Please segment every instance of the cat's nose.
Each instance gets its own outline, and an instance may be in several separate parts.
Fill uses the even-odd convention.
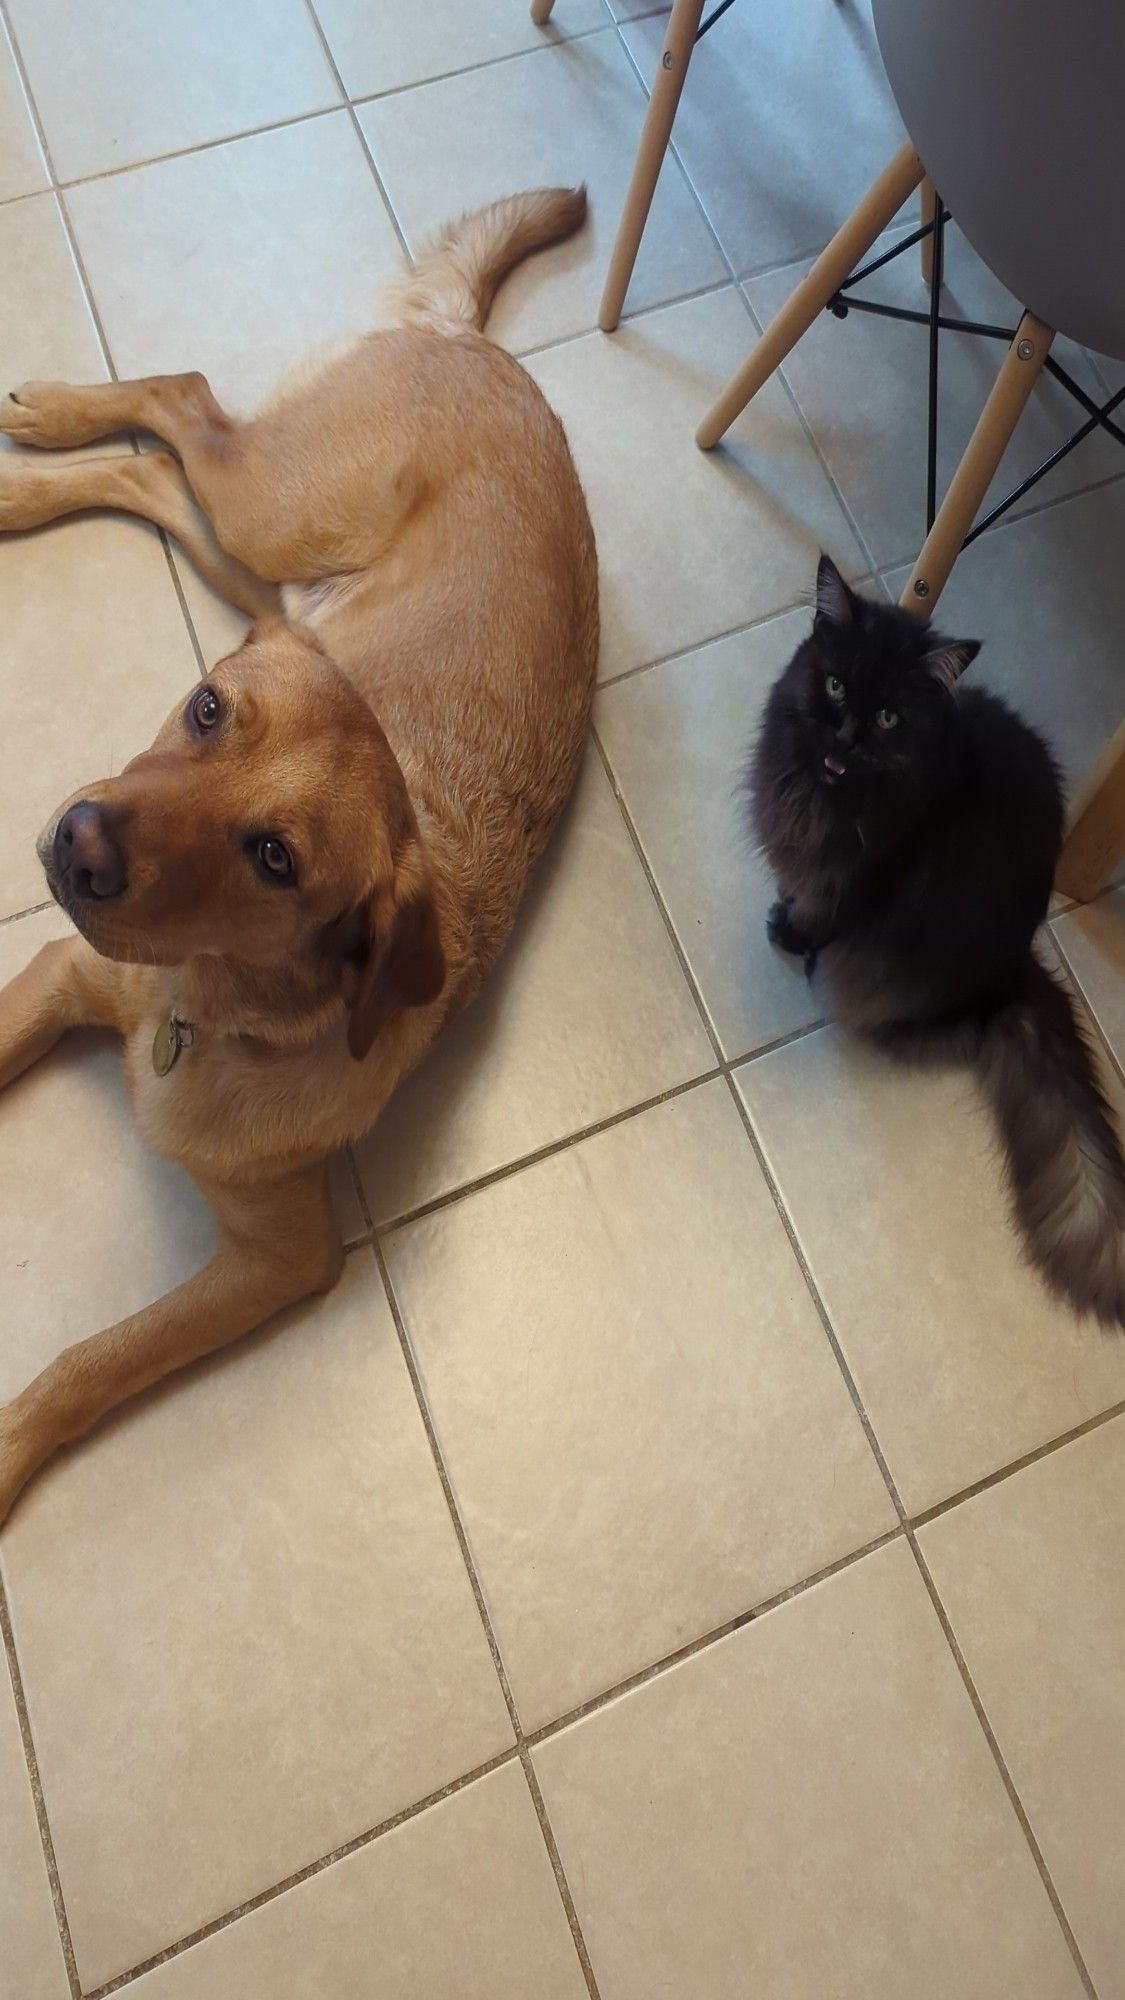
[[[855,739],[855,719],[849,715],[840,725],[836,732],[836,741],[844,747],[851,747]]]

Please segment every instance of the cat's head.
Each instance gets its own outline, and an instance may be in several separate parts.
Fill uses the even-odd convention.
[[[952,695],[959,677],[980,650],[979,642],[948,640],[913,613],[860,596],[849,587],[830,558],[822,554],[818,568],[813,633],[797,652],[787,676],[791,719],[802,725],[811,773],[822,785],[855,797],[875,785],[923,783],[947,740],[953,713]]]

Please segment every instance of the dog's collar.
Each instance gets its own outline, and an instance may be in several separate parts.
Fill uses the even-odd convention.
[[[173,1013],[158,1025],[152,1047],[152,1062],[155,1073],[160,1077],[166,1076],[176,1064],[183,1049],[191,1046],[195,1037],[194,1025]]]

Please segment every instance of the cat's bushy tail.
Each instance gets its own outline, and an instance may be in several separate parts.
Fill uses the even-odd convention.
[[[1125,1164],[1108,1103],[1100,1087],[1091,1054],[1066,991],[1038,961],[1030,958],[1022,988],[986,1025],[977,1052],[977,1072],[995,1111],[1008,1161],[1015,1211],[1030,1257],[1053,1290],[1104,1323],[1125,1325]]]

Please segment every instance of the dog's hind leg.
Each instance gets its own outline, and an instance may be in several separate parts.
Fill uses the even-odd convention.
[[[324,526],[315,468],[303,463],[287,467],[270,435],[277,426],[232,418],[220,407],[203,374],[189,373],[83,386],[29,381],[0,401],[0,430],[22,444],[45,448],[78,446],[127,428],[151,432],[172,446],[182,463],[189,491],[207,516],[218,544],[251,572],[276,584],[332,574],[339,567],[329,546],[332,531]]]
[[[93,508],[107,508],[142,516],[169,532],[183,547],[199,571],[230,602],[251,617],[280,612],[280,595],[275,585],[260,578],[220,545],[210,521],[195,500],[181,463],[168,452],[155,452],[80,461],[62,466],[29,462],[7,453],[0,461],[0,532],[34,528],[60,517]]]

